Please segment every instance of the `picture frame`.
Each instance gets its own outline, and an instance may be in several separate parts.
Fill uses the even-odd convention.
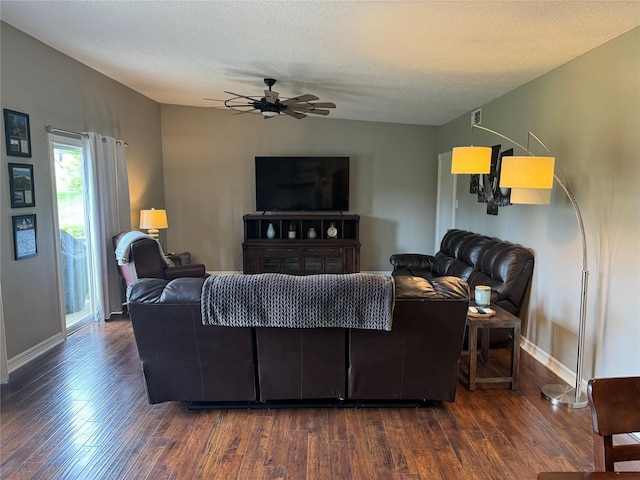
[[[4,115],[5,138],[6,146],[6,151],[8,156],[32,157],[29,115],[27,114],[7,109],[3,109]]]
[[[14,256],[15,260],[20,260],[36,256],[37,254],[37,235],[36,214],[29,214],[25,215],[20,215],[12,216],[12,221],[14,245]]]
[[[33,165],[29,164],[8,163],[9,173],[9,182],[11,201],[11,208],[18,208],[35,207]]]

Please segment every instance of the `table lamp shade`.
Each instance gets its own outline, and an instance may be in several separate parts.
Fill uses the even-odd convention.
[[[518,156],[504,156],[502,160],[500,179],[500,187],[513,188],[540,189],[551,189],[553,186],[555,159],[554,157]]]
[[[164,229],[168,228],[168,224],[166,212],[163,208],[159,210],[154,209],[140,211],[140,229],[149,229],[149,235],[155,238],[158,238],[158,229]]]
[[[468,147],[455,147],[452,151],[452,155],[451,174],[490,174],[492,149],[489,147],[478,147],[470,146]]]
[[[521,204],[544,205],[549,205],[551,198],[551,189],[527,188],[511,188],[510,203],[513,204]]]

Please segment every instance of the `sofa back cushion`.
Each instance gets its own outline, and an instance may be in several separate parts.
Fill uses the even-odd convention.
[[[519,314],[525,291],[529,283],[533,271],[534,261],[532,253],[524,247],[510,242],[458,229],[452,229],[446,233],[441,242],[441,249],[433,258],[431,272],[432,276],[451,275],[464,279],[469,285],[472,291],[477,285],[489,285],[492,289],[492,295],[491,302],[497,304],[512,313]]]

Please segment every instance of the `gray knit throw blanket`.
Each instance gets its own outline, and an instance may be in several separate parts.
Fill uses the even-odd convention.
[[[203,324],[242,327],[249,326],[303,328],[335,327],[384,330],[391,331],[394,300],[394,284],[391,276],[361,273],[347,274],[328,274],[301,276],[274,273],[254,274],[213,275],[207,278],[203,284],[201,305]]]

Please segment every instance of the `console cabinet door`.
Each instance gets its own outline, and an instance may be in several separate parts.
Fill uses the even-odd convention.
[[[304,248],[302,253],[304,264],[304,274],[335,273],[345,273],[344,266],[344,254],[342,248],[333,248],[324,247],[320,248]]]
[[[296,248],[264,248],[260,250],[259,265],[259,273],[277,273],[298,274],[302,273],[300,253],[300,249]]]

